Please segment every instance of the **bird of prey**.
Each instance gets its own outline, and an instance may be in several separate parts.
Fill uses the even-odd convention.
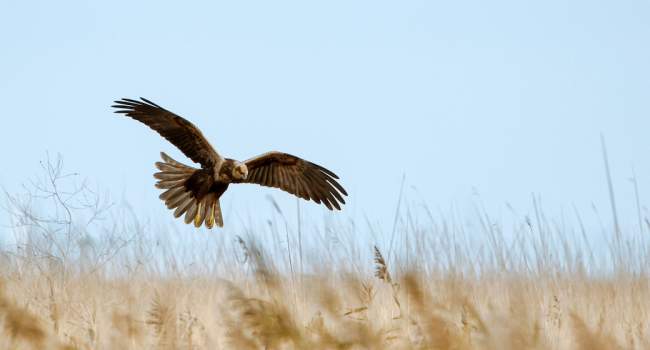
[[[223,219],[219,199],[231,184],[246,183],[278,188],[306,200],[311,200],[324,205],[331,210],[340,210],[347,192],[338,182],[339,177],[328,169],[290,154],[273,151],[252,158],[243,162],[223,157],[213,148],[197,127],[187,120],[144,98],[140,101],[124,98],[115,102],[116,113],[120,113],[143,123],[153,129],[179,149],[191,160],[202,165],[199,169],[182,164],[161,151],[162,161],[155,164],[160,171],[153,175],[157,180],[156,187],[165,191],[158,197],[165,202],[167,208],[172,209],[176,218],[185,215],[184,220],[187,224],[193,223],[197,228],[203,225],[210,229],[215,225],[223,228]]]

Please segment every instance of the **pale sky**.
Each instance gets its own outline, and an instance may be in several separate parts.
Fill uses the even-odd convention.
[[[637,174],[642,202],[650,196],[650,4],[646,1],[217,1],[194,2],[148,1],[4,1],[0,2],[0,100],[2,104],[0,138],[0,184],[10,191],[20,191],[20,184],[37,173],[46,152],[63,154],[68,170],[77,172],[108,191],[131,202],[138,212],[172,222],[153,185],[153,164],[162,150],[187,163],[178,150],[143,125],[111,113],[113,99],[144,96],[197,124],[222,155],[242,160],[269,150],[287,151],[323,165],[338,173],[351,196],[343,215],[390,222],[404,173],[410,198],[424,201],[433,208],[463,207],[480,195],[488,210],[499,216],[507,202],[524,214],[530,210],[530,193],[540,194],[548,210],[556,215],[575,206],[588,213],[592,203],[607,214],[608,201],[599,134],[606,136],[620,213],[628,222],[636,219],[630,176]],[[268,208],[267,193],[292,211],[296,202],[278,191],[233,185],[223,199],[226,225],[237,225],[237,213]],[[304,209],[316,218],[328,214],[324,208],[305,203]]]

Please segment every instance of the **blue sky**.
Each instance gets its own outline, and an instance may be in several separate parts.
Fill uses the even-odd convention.
[[[170,2],[4,1],[0,4],[0,100],[2,104],[0,138],[0,184],[10,191],[19,191],[21,183],[38,172],[38,162],[47,152],[63,154],[68,168],[133,204],[137,211],[169,221],[152,183],[153,164],[161,150],[186,161],[171,145],[140,124],[113,114],[109,107],[115,98],[144,96],[196,123],[221,154],[242,160],[271,149],[304,156],[337,172],[351,195],[345,215],[390,221],[404,173],[410,197],[421,199],[435,209],[476,201],[476,192],[491,212],[500,213],[507,201],[523,213],[530,210],[530,193],[540,194],[551,213],[561,213],[574,205],[587,212],[593,203],[606,212],[608,204],[599,138],[602,132],[606,137],[621,214],[631,221],[635,216],[630,178],[634,172],[639,180],[641,200],[650,196],[650,20],[650,4],[646,1],[323,1]],[[265,195],[272,194],[282,205],[293,209],[295,202],[277,191],[242,187],[229,190],[224,199],[227,225],[238,212],[269,208]],[[326,215],[325,210],[312,204],[303,206],[314,217]]]

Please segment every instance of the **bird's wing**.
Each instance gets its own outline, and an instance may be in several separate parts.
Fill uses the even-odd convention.
[[[345,189],[337,182],[338,176],[324,167],[318,165],[289,154],[278,152],[269,152],[248,160],[245,163],[249,171],[247,179],[240,181],[244,183],[253,183],[265,186],[278,188],[304,199],[322,203],[329,209],[341,209],[341,204],[345,204],[343,197],[348,195]]]
[[[115,113],[124,114],[147,125],[177,147],[188,157],[195,162],[199,163],[205,167],[212,167],[223,159],[210,144],[197,127],[185,119],[167,110],[144,98],[139,101],[125,98],[115,102],[116,104],[112,106],[117,109]]]

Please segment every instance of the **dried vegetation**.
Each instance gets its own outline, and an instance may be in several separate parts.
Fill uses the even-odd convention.
[[[398,210],[395,228],[387,236],[392,236],[382,248],[363,243],[373,240],[352,222],[297,228],[289,224],[278,206],[276,215],[264,226],[241,232],[191,235],[165,231],[149,223],[143,223],[122,206],[114,207],[85,186],[65,185],[69,179],[56,161],[44,164],[45,178],[34,182],[25,195],[5,194],[7,212],[11,215],[13,239],[6,239],[0,250],[0,349],[473,349],[650,349],[650,286],[648,278],[646,226],[633,235],[614,235],[603,252],[591,250],[594,243],[584,231],[558,230],[556,224],[543,218],[536,201],[532,220],[525,215],[508,235],[486,214],[479,215],[479,225],[469,227],[420,213],[420,222],[410,210]],[[368,224],[369,236],[382,237],[380,230]]]

